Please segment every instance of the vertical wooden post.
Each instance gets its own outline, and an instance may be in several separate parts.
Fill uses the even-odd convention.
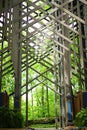
[[[28,50],[29,52],[28,48],[29,50],[28,45],[28,41],[26,41],[26,46],[25,44],[26,48],[26,125],[28,128],[28,73],[29,75],[28,70]],[[26,16],[26,20],[28,24],[28,16]],[[27,13],[28,11],[28,2],[27,4]],[[28,34],[28,28],[26,34],[27,36]]]
[[[80,21],[78,21],[79,33],[79,44],[80,56],[80,60],[79,58],[80,63],[79,68],[80,72],[79,76],[80,74],[79,78],[79,82],[80,90],[82,90],[83,85],[82,87],[83,84],[82,73],[84,73],[84,68],[83,70],[84,66],[84,61],[83,48],[83,43],[84,45],[82,36],[83,34],[82,35],[82,30],[83,26],[81,22],[80,24]],[[77,1],[77,13],[80,18],[81,16],[80,7],[80,3],[81,2]],[[83,78],[84,78],[84,77],[83,76]]]
[[[84,15],[85,23],[84,27],[85,35],[85,49],[87,50],[87,4],[85,5],[84,6]],[[87,90],[87,61],[85,65],[84,63],[85,69],[85,75],[84,73],[85,77],[85,90]],[[86,60],[87,58],[87,52],[86,53]]]
[[[20,5],[17,5],[17,6],[13,8],[13,25],[12,23],[13,29],[12,27],[13,31],[12,29],[13,33],[13,37],[11,38],[13,38],[12,47],[12,58],[14,69],[15,83],[15,88],[14,93],[15,91],[14,103],[14,107],[20,109],[21,97],[20,98],[21,92],[21,43],[19,42],[20,36],[20,32],[19,31],[20,27],[20,23],[19,16],[20,18],[20,13],[19,8],[20,10]],[[18,20],[18,22],[15,21]]]
[[[65,50],[62,52],[64,52],[64,56],[63,60],[64,66],[64,94],[65,102],[67,102],[67,100],[66,98],[67,94],[71,94],[71,90],[70,75],[70,67],[71,69],[70,64],[70,51]],[[69,37],[69,33],[68,29],[66,29],[63,25],[62,31],[63,35],[67,37],[68,38]],[[68,116],[67,111],[68,113],[67,103],[65,105],[65,111],[66,117],[65,115],[66,125],[68,122]],[[63,42],[64,46],[68,48],[70,50],[70,46],[68,41],[63,40]],[[65,20],[67,23],[67,25],[69,21],[66,21],[69,17],[67,14],[63,17],[64,22]],[[68,5],[67,5],[63,8],[66,8],[68,11]],[[66,2],[68,0],[63,0],[63,2]]]
[[[0,56],[0,91],[1,93],[2,81],[2,65],[3,55],[1,51]],[[1,37],[0,41],[1,39],[1,42],[0,45],[1,43],[0,48],[0,52],[3,48],[3,32],[4,31],[0,32],[2,37]],[[4,21],[2,16],[2,22],[1,20],[2,24],[2,27],[1,27],[3,31],[3,23]],[[1,24],[1,23],[0,22],[0,24]]]
[[[55,92],[55,120],[56,129],[58,129],[58,108],[57,95],[58,97],[57,93],[56,93],[58,91],[57,78],[57,70],[56,69],[57,65],[56,67],[57,59],[57,55],[55,49],[55,44],[54,46],[54,88],[56,92]]]

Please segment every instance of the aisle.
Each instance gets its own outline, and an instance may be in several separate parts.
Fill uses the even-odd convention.
[[[60,130],[60,127],[59,129],[53,128],[30,128],[27,130]]]

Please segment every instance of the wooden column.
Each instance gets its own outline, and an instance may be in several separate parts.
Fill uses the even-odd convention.
[[[20,15],[19,8],[20,10],[20,5],[19,5],[13,8],[13,24],[12,22],[13,29],[12,27],[13,31],[12,29],[13,33],[13,37],[12,48],[12,58],[14,69],[15,83],[15,88],[14,93],[15,91],[14,100],[14,107],[20,109],[20,105],[21,99],[20,94],[21,96],[21,43],[19,42],[20,36],[20,31],[19,33],[20,25],[20,20],[19,19]],[[17,19],[17,23],[16,21]]]
[[[26,48],[26,125],[28,128],[28,84],[29,80],[28,77],[29,73],[28,68],[28,61],[29,63],[28,59],[29,61],[28,56],[28,50],[29,52],[28,44],[28,40],[26,40],[26,46],[25,44]],[[26,21],[28,24],[28,16],[26,16]],[[28,28],[26,31],[26,35],[28,36]],[[27,13],[28,11],[28,2],[27,4]]]
[[[57,78],[57,68],[56,70],[57,64],[57,54],[55,50],[55,49],[56,48],[54,44],[54,86],[55,92],[56,90],[55,95],[55,121],[56,129],[58,129],[58,104],[57,100],[58,96],[56,92],[59,90],[58,89]]]
[[[70,64],[70,51],[64,50],[63,52],[64,52],[63,62],[64,64],[64,93],[63,91],[64,95],[65,100],[64,98],[66,104],[65,105],[65,113],[66,117],[65,115],[66,125],[68,121],[68,116],[67,112],[68,114],[67,101],[66,96],[69,94],[71,94],[71,90],[70,75],[70,67],[71,69]],[[67,37],[68,39],[69,37],[69,31],[70,30],[66,29],[63,25],[62,30],[63,35]],[[68,48],[68,50],[71,50],[69,49],[70,47],[70,43],[68,41],[64,40],[62,41],[64,45],[64,46]],[[69,25],[69,22],[68,24],[69,21],[68,22],[69,17],[69,16],[67,13],[63,18],[62,20],[66,21],[67,25]],[[66,6],[63,7],[68,10],[68,3]],[[68,0],[63,0],[63,2],[66,2]]]
[[[87,1],[85,5],[84,3],[84,15],[85,23],[84,27],[85,35],[85,47],[86,53],[85,51],[86,55],[86,64],[84,64],[85,66],[85,90],[87,90]]]

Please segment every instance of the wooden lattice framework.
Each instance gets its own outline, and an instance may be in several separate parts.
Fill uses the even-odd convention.
[[[20,102],[20,97],[26,94],[26,121],[28,121],[28,93],[34,88],[41,84],[55,92],[55,106],[56,106],[57,102],[57,93],[60,97],[61,121],[61,126],[64,126],[67,121],[66,110],[67,112],[66,99],[66,95],[71,93],[71,79],[75,76],[79,79],[80,89],[87,90],[87,33],[87,0],[50,0],[52,1],[46,0],[7,0],[0,0],[0,91],[2,84],[2,79],[6,74],[11,73],[15,79],[15,87],[14,91],[15,95],[15,102],[17,98]],[[36,70],[34,66],[35,64],[39,64],[46,69],[42,72]],[[29,70],[32,70],[36,75],[35,79],[29,80]],[[23,85],[22,80],[22,75],[25,71],[26,75],[25,77],[26,81]],[[49,75],[50,71],[54,76],[54,79],[49,79]],[[56,121],[56,128],[57,126],[57,106],[55,109]],[[49,81],[54,87],[48,86],[45,81]],[[34,80],[36,83],[34,86],[30,87],[29,86]],[[25,91],[21,90],[25,87]],[[42,80],[39,78],[42,77]],[[48,73],[48,75],[45,74]],[[19,106],[20,109],[20,103]]]

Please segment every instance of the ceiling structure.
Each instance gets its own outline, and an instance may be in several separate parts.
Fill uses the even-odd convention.
[[[74,77],[78,78],[79,84],[81,89],[87,90],[87,83],[86,85],[87,79],[87,0],[50,0],[52,1],[46,0],[20,0],[20,2],[17,0],[0,0],[0,88],[2,85],[2,78],[9,73],[12,74],[15,79],[15,91],[14,89],[15,97],[15,103],[17,98],[20,101],[20,97],[26,94],[26,114],[27,116],[28,108],[28,92],[36,87],[40,84],[42,84],[47,87],[60,96],[61,104],[60,109],[61,107],[61,116],[62,118],[61,123],[63,127],[67,121],[66,114],[67,109],[66,104],[66,95],[71,93],[72,79]],[[45,69],[41,73],[40,69],[36,69],[35,66],[36,65],[44,66]],[[29,78],[29,70],[36,74],[34,78],[32,79]],[[26,73],[25,80],[27,81],[22,83],[22,77],[23,73]],[[28,86],[33,82],[37,82],[34,86],[30,87]],[[51,72],[55,79],[48,78]],[[45,81],[50,82],[51,86],[47,85]],[[58,113],[56,108],[55,112]],[[26,120],[29,118],[26,116]],[[54,101],[57,102],[57,99]],[[21,90],[26,89],[23,91]],[[20,108],[20,102],[19,106]],[[65,120],[66,117],[66,122]]]

